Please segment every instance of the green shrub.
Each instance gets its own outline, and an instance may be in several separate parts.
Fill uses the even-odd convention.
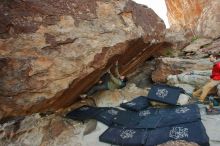
[[[172,48],[167,48],[164,54],[166,57],[173,57],[174,55],[172,51]]]
[[[191,38],[191,42],[193,42],[197,40],[198,39],[200,38],[198,36],[194,36]]]

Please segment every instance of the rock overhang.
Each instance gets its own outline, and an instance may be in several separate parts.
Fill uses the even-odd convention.
[[[53,111],[68,106],[77,100],[79,94],[83,93],[95,83],[103,74],[109,66],[119,60],[121,74],[126,74],[130,72],[152,55],[155,51],[159,49],[163,46],[165,25],[161,19],[149,8],[139,5],[134,2],[129,0],[115,1],[101,1],[97,0],[86,2],[89,0],[64,2],[60,0],[53,1],[49,0],[41,1],[32,1],[30,0],[24,1],[18,0],[0,4],[2,19],[0,21],[4,22],[0,27],[1,32],[0,47],[0,64],[1,68],[0,91],[1,110],[4,117],[28,114],[29,113],[52,110]]]

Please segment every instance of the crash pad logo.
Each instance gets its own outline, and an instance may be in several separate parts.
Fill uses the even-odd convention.
[[[163,98],[167,96],[168,94],[168,90],[166,89],[157,89],[156,95],[161,98]]]
[[[122,131],[122,134],[121,132],[120,136],[122,139],[126,139],[133,138],[133,137],[136,132],[136,131],[129,129],[131,130],[127,129],[129,130]]]
[[[190,109],[187,107],[182,107],[178,108],[174,111],[179,114],[181,113],[185,113],[189,111]]]
[[[137,104],[133,102],[128,102],[127,105],[130,106],[135,106]]]
[[[151,114],[152,113],[148,110],[144,110],[144,111],[139,112],[139,116],[142,117],[144,117]]]
[[[118,113],[119,112],[113,109],[110,110],[108,110],[108,113],[111,115],[117,115]]]
[[[174,127],[170,130],[169,135],[169,137],[175,139],[175,140],[184,138],[188,137],[189,133],[188,135],[188,128],[180,127]]]

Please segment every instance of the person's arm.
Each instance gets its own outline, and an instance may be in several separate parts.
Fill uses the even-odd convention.
[[[98,84],[102,84],[103,82],[104,81],[100,80],[99,79]]]
[[[217,62],[217,68],[219,76],[220,74],[220,61],[218,64]]]
[[[120,85],[121,85],[121,80],[115,77],[110,71],[109,69],[108,72],[110,75],[110,80],[112,80],[115,84]]]
[[[119,78],[121,76],[119,72],[119,68],[118,61],[116,61],[115,68],[115,72],[117,77]]]

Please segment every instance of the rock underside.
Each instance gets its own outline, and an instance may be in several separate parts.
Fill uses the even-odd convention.
[[[61,108],[69,106],[77,100],[78,96],[90,88],[105,73],[108,68],[118,60],[121,74],[127,74],[143,63],[148,58],[157,50],[161,48],[163,44],[165,26],[163,22],[151,9],[128,0],[114,1],[86,0],[71,0],[67,2],[60,0],[43,0],[35,1],[29,0],[25,1],[17,0],[13,1],[5,1],[0,4],[0,77],[0,117],[7,117],[21,115],[43,111],[54,111]]]

